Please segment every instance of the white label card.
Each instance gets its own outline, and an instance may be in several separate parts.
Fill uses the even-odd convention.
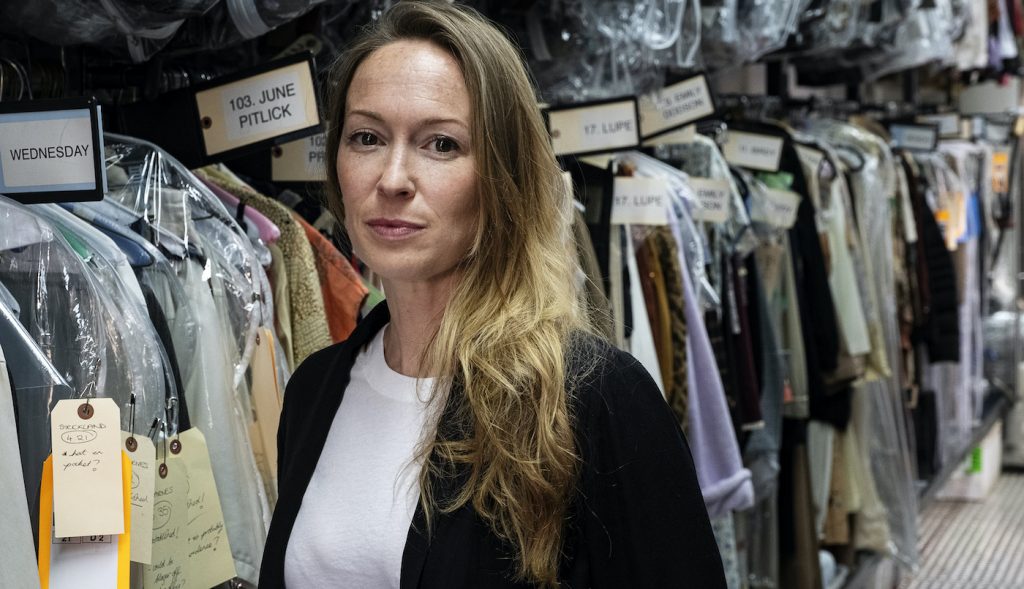
[[[125,532],[122,478],[120,425],[120,409],[111,398],[93,398],[87,403],[82,399],[59,400],[51,414],[51,436],[54,476],[54,518],[57,538],[101,535],[118,535]]]
[[[713,114],[715,110],[706,78],[701,74],[639,98],[640,118],[642,135],[646,137],[681,126]]]
[[[764,188],[763,193],[764,198],[752,198],[751,203],[750,215],[752,220],[765,223],[781,229],[788,229],[792,227],[796,220],[801,198],[797,193],[787,190]]]
[[[668,182],[660,178],[636,177],[615,177],[614,182],[614,199],[611,217],[611,222],[617,224],[666,225],[668,221],[667,214],[670,199]]]
[[[640,140],[636,98],[629,98],[623,100],[596,105],[565,108],[559,108],[548,111],[548,124],[555,155],[586,154],[628,149],[638,146]]]
[[[667,145],[676,145],[694,143],[697,134],[696,125],[688,125],[677,130],[664,133],[643,141],[643,146],[648,147],[653,147]]]
[[[321,122],[317,110],[315,89],[308,61],[303,61],[199,92],[195,96],[207,155],[213,155],[316,126]]]
[[[936,149],[938,142],[938,131],[936,127],[930,126],[916,125],[894,124],[889,128],[893,145],[898,148],[916,151],[930,151]]]
[[[271,168],[272,180],[276,182],[320,182],[326,180],[326,133],[320,133],[300,140],[285,143],[275,147],[272,152]]]
[[[692,213],[694,219],[712,223],[721,223],[727,221],[730,216],[730,203],[731,189],[728,180],[691,177],[689,183],[697,197],[697,204]]]
[[[102,139],[93,134],[94,123],[98,128],[99,111],[97,106],[85,108],[0,113],[0,193],[13,194],[38,193],[71,193],[70,198],[79,200],[100,199],[105,185],[104,167],[100,164],[103,153]]]
[[[130,487],[131,519],[130,517],[131,561],[150,565],[153,539],[153,495],[155,488],[155,477],[157,468],[155,447],[151,439],[143,435],[133,435],[129,432],[121,431],[122,442],[134,438],[136,446],[134,452],[125,446],[125,450],[132,464],[132,476]]]
[[[778,171],[784,142],[784,138],[758,134],[736,131],[728,131],[723,150],[723,154],[728,162],[738,166],[758,170],[773,172]]]
[[[944,113],[946,114],[920,115],[916,117],[916,122],[934,125],[938,127],[938,132],[942,138],[955,138],[960,136],[960,115],[957,113]]]
[[[187,505],[188,520],[186,530],[187,556],[188,560],[187,575],[189,587],[213,587],[234,578],[236,574],[220,501],[214,479],[207,445],[203,434],[195,427],[180,434],[181,453],[170,461],[172,467],[183,466],[188,478]]]

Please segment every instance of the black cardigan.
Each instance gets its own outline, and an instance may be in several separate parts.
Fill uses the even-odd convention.
[[[633,357],[595,340],[585,344],[596,352],[597,363],[590,376],[583,379],[571,401],[582,468],[578,492],[571,506],[559,577],[565,589],[665,587],[715,589],[726,587],[722,563],[699,487],[689,448],[671,412],[648,373]],[[279,498],[268,536],[259,583],[262,589],[284,588],[284,561],[290,533],[343,395],[357,353],[390,320],[386,303],[378,305],[359,325],[348,340],[315,353],[302,363],[288,384],[279,431]],[[496,589],[528,588],[535,585],[512,580],[508,545],[503,544],[469,504],[448,515],[437,514],[431,539],[426,538],[423,511],[417,506],[401,563],[401,588]],[[334,586],[328,578],[322,586]]]

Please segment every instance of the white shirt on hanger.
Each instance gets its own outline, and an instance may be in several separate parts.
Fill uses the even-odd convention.
[[[285,578],[288,588],[347,587],[366,589],[399,588],[402,557],[408,533],[419,497],[418,479],[422,465],[415,461],[416,450],[428,423],[428,400],[434,379],[417,379],[394,372],[385,361],[383,340],[384,328],[356,358],[349,382],[296,519],[286,554]]]

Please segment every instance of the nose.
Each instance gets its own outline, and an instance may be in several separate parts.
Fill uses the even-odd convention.
[[[383,196],[403,198],[410,198],[415,192],[415,185],[409,165],[407,150],[402,146],[392,146],[388,151],[386,161],[377,185],[378,192]]]

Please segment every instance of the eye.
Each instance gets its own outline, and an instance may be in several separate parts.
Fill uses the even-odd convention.
[[[350,140],[351,142],[361,146],[373,146],[379,144],[379,138],[374,133],[367,131],[359,131],[350,136]]]
[[[433,139],[433,146],[436,151],[440,153],[450,153],[458,150],[460,145],[451,138],[446,136],[438,136]]]

